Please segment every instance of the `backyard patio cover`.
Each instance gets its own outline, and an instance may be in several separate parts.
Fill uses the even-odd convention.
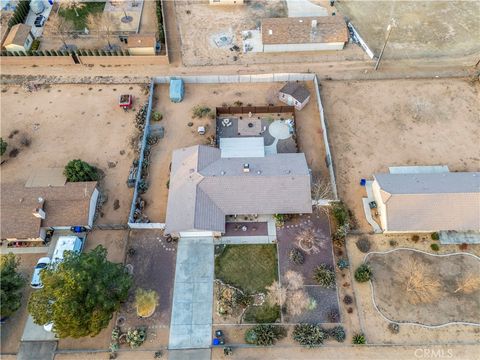
[[[260,214],[273,214],[312,213],[312,208],[309,170],[303,153],[282,153],[264,157],[238,158],[221,158],[221,149],[199,145],[175,150],[173,154],[168,201],[165,232],[168,234],[183,231],[206,231],[225,232],[225,215]],[[244,164],[249,164],[250,172],[244,172]]]

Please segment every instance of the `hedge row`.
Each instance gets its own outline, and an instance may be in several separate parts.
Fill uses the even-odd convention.
[[[158,27],[159,39],[161,43],[165,43],[165,39],[164,28],[162,12],[162,4],[161,0],[157,0],[156,3],[156,7],[157,19]]]
[[[8,28],[9,29],[15,25],[24,22],[29,12],[30,8],[30,1],[22,0],[18,2],[18,3],[12,16],[9,20],[7,24]]]
[[[128,50],[121,50],[123,49],[109,51],[105,50],[84,50],[80,49],[75,51],[57,50],[31,50],[27,52],[19,51],[12,52],[8,52],[5,50],[1,50],[0,56],[70,56],[74,54],[78,56],[129,56],[130,54]]]

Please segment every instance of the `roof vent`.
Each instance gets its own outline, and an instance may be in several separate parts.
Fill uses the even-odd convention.
[[[255,172],[259,175],[263,172],[261,170],[257,170],[257,172]]]
[[[250,172],[250,168],[248,163],[245,163],[243,166],[243,171],[244,173],[248,173]]]
[[[46,217],[46,215],[43,209],[39,208],[37,208],[33,210],[33,215],[37,218],[41,219],[45,219]]]
[[[292,172],[289,170],[284,171],[287,173],[285,174],[290,174]]]
[[[273,35],[273,30],[271,29],[268,30],[269,35]]]
[[[225,175],[226,173],[226,172],[222,170],[220,173],[222,174],[220,175]]]
[[[311,21],[311,25],[312,31],[316,29],[317,25],[317,20],[315,19]]]

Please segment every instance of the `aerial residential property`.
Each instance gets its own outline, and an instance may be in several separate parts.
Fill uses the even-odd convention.
[[[9,360],[142,359],[196,360],[427,359],[479,359],[480,337],[480,29],[477,1],[216,0],[202,1],[131,0],[79,1],[55,0],[1,0],[0,9],[0,358]]]

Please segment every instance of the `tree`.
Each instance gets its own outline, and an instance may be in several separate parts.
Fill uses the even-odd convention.
[[[153,290],[148,290],[137,288],[135,296],[135,302],[137,314],[140,317],[149,317],[154,313],[155,309],[159,302],[159,295]]]
[[[60,338],[70,337],[77,338],[85,336],[95,336],[103,329],[107,327],[115,311],[119,309],[121,303],[127,299],[129,289],[132,284],[132,278],[121,263],[113,263],[107,260],[107,250],[100,245],[88,253],[81,253],[67,252],[63,261],[56,266],[45,269],[41,274],[41,279],[44,287],[34,292],[31,296],[28,303],[28,310],[37,324],[42,325],[52,322],[54,331]]]
[[[101,13],[89,14],[87,18],[87,26],[90,31],[96,33],[96,36],[100,39],[106,39],[108,44],[109,49],[112,49],[112,46],[110,42],[110,39],[113,32],[115,30],[116,20],[113,14],[108,12]]]
[[[356,281],[361,282],[366,282],[370,280],[372,276],[372,270],[368,264],[364,263],[359,266],[356,270],[354,274],[354,277]]]
[[[2,156],[5,152],[7,148],[8,144],[7,142],[2,139],[4,138],[0,138],[0,156]]]
[[[79,9],[83,8],[86,4],[76,0],[62,0],[60,5],[66,9],[73,9],[77,17],[79,16],[78,9]]]
[[[0,261],[1,275],[0,290],[1,294],[0,311],[0,317],[2,318],[11,316],[16,311],[20,308],[22,295],[21,291],[25,284],[25,278],[16,271],[19,264],[19,261],[13,253],[9,253],[5,255],[2,255]]]
[[[57,13],[55,14],[52,13],[49,17],[47,24],[48,28],[48,32],[59,37],[61,40],[66,50],[68,50],[68,46],[66,42],[70,37],[74,29],[73,23]]]
[[[65,167],[64,174],[69,182],[95,181],[99,179],[98,173],[96,168],[83,161],[79,159],[75,159],[70,161]]]

